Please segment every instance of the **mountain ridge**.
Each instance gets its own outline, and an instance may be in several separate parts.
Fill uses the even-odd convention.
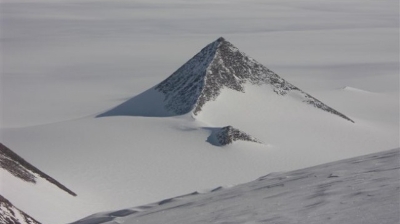
[[[59,182],[53,178],[41,171],[37,168],[25,160],[17,154],[7,147],[0,142],[0,168],[1,168],[7,171],[17,178],[21,179],[21,180],[35,184],[37,179],[35,178],[40,177],[44,179],[69,194],[75,197],[77,194],[69,189]]]
[[[220,37],[215,41],[207,45],[199,52],[185,63],[166,79],[154,87],[108,111],[96,117],[125,115],[138,116],[154,116],[158,117],[180,115],[191,113],[195,117],[200,114],[203,108],[208,102],[216,100],[220,94],[222,89],[226,88],[245,93],[245,84],[249,83],[254,86],[266,86],[272,88],[273,92],[280,96],[284,96],[291,92],[296,92],[301,96],[302,101],[315,107],[340,117],[354,123],[354,121],[345,115],[330,107],[314,97],[288,82],[266,67],[252,58],[248,56],[224,38]]]

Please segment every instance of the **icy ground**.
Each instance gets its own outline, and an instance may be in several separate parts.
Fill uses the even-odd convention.
[[[181,224],[191,223],[195,224],[212,223],[250,224],[263,223],[287,224],[292,223],[317,224],[325,223],[348,224],[394,224],[400,222],[400,148],[363,156],[334,162],[313,167],[282,173],[273,173],[262,177],[254,181],[225,189],[219,187],[208,193],[200,194],[196,192],[185,196],[168,199],[145,206],[97,214],[73,223],[75,224],[110,223],[119,223],[130,224],[139,223],[144,224],[148,223]]]

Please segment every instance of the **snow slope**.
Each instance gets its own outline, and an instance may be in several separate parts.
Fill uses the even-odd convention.
[[[400,197],[400,148],[334,162],[313,167],[282,173],[272,173],[251,182],[224,189],[220,187],[215,189],[210,192],[201,194],[197,192],[179,197],[172,198],[148,205],[116,211],[95,214],[81,220],[74,222],[74,224],[105,223],[166,223],[176,224],[193,223],[324,223],[372,224],[379,223],[386,224],[399,223]]]
[[[247,182],[267,173],[301,168],[399,146],[399,132],[398,1],[392,0],[378,2],[357,0],[343,1],[260,1],[256,0],[214,1],[159,0],[135,1],[38,0],[34,2],[22,0],[5,0],[1,3],[1,51],[2,57],[1,82],[1,141],[27,160],[76,192],[76,198],[38,181],[39,192],[22,181],[14,179],[7,173],[0,178],[7,185],[0,188],[0,193],[17,207],[44,223],[67,223],[96,212],[121,209],[199,190]],[[296,94],[281,97],[268,88],[256,88],[248,83],[243,85],[245,93],[226,88],[222,88],[215,101],[206,102],[195,119],[189,114],[175,116],[161,106],[165,95],[157,91],[138,96],[164,80],[202,48],[220,36],[225,38],[291,83],[355,121],[351,122],[301,102]],[[230,126],[249,134],[264,144],[238,141],[223,147],[210,144],[209,138],[219,129]],[[147,107],[127,107],[129,113],[122,116],[95,117],[131,99],[140,105],[148,103]],[[352,91],[344,86],[360,89],[365,91]]]

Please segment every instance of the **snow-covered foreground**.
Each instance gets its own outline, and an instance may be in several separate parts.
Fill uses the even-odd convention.
[[[1,172],[2,185],[0,193],[17,207],[43,223],[66,223],[100,211],[114,210],[152,202],[198,190],[247,182],[267,173],[301,168],[392,148],[399,147],[399,110],[398,1],[365,1],[361,0],[339,1],[317,0],[299,1],[187,1],[183,0],[115,1],[6,1],[1,2],[1,51],[2,57],[1,94],[1,141],[21,156],[77,193],[77,197],[50,190],[48,186],[40,182],[35,185],[17,180]],[[352,119],[354,123],[296,101],[296,96],[281,98],[268,89],[245,87],[246,94],[223,88],[218,99],[205,105],[196,119],[187,114],[179,116],[151,116],[98,116],[142,93],[165,79],[200,50],[221,35],[241,50],[296,86]],[[224,147],[217,146],[208,140],[215,130],[229,125],[238,128],[264,143],[240,142]],[[140,102],[153,105],[155,99]]]
[[[262,177],[254,181],[225,189],[219,187],[208,193],[200,193],[196,192],[184,196],[168,199],[149,205],[115,211],[96,214],[76,222],[73,224],[106,223],[142,224],[151,223],[180,224],[193,223],[246,223],[250,224],[263,223],[293,223],[318,224],[322,223],[371,224],[392,224],[400,222],[400,148],[377,153],[284,173],[273,173]]]

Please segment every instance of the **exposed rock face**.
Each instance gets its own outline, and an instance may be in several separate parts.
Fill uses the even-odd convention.
[[[245,92],[244,88],[244,84],[249,83],[255,85],[270,85],[275,93],[283,96],[292,91],[296,91],[304,98],[303,101],[323,110],[339,116],[349,121],[354,122],[348,117],[326,105],[320,101],[291,84],[258,62],[241,52],[228,41],[221,37],[214,42],[208,45],[165,80],[155,87],[155,89],[165,94],[166,108],[171,111],[177,114],[184,114],[193,111],[194,116],[199,114],[205,104],[209,101],[214,101],[219,95],[222,88],[227,88],[241,92]]]
[[[217,40],[204,48],[190,60],[182,66],[168,78],[155,87],[156,89],[165,94],[166,104],[166,108],[178,114],[184,114],[190,112],[195,107],[197,108],[198,101],[205,101],[205,99],[200,100],[205,97],[205,89],[208,89],[205,82],[206,77],[208,72],[208,68],[213,61],[220,42]],[[196,109],[195,115],[200,110],[201,106]]]
[[[248,141],[252,142],[261,143],[260,141],[253,137],[243,132],[238,129],[234,128],[231,126],[227,126],[222,128],[214,134],[219,144],[223,146],[223,145],[227,145],[232,143],[235,141]]]
[[[36,183],[36,176],[39,176],[43,178],[61,189],[74,196],[76,196],[76,194],[54,179],[41,171],[26,161],[4,145],[0,143],[0,168],[4,169],[16,177],[28,182]]]
[[[39,224],[41,223],[37,221],[22,211],[17,208],[10,202],[2,196],[0,194],[0,223],[7,224]]]

